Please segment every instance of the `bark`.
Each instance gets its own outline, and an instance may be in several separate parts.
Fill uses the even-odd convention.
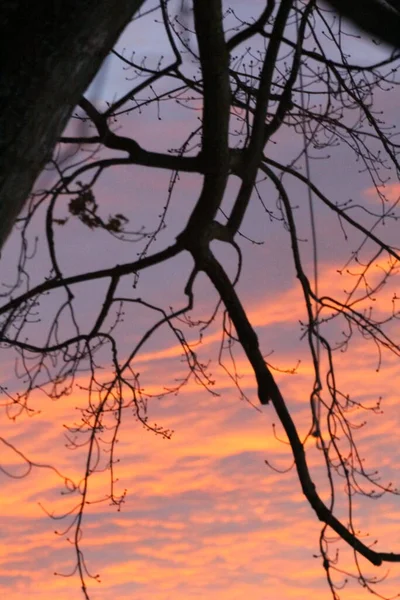
[[[384,42],[397,49],[400,49],[400,0],[326,0],[338,13],[351,21],[359,28],[370,34],[375,38]]]
[[[35,180],[51,156],[57,140],[81,97],[125,27],[145,0],[38,0],[34,2],[25,2],[21,0],[3,0],[0,5],[0,251],[33,187]]]

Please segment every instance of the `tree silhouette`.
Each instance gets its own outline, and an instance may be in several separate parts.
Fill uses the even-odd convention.
[[[400,2],[397,0],[328,0],[328,3],[335,8],[339,15],[345,16],[358,27],[373,35],[376,40],[381,40],[398,49],[400,42],[399,35],[400,13]]]
[[[2,132],[0,144],[0,248],[2,247],[27,199],[37,177],[53,152],[55,145],[73,110],[123,29],[141,8],[144,0],[120,0],[111,10],[108,2],[96,0],[70,0],[63,2],[56,0],[42,0],[38,3],[28,5],[17,0],[9,0],[0,6],[1,55],[0,128]],[[400,6],[398,0],[327,0],[329,4],[359,27],[396,48],[399,46]],[[275,3],[271,0],[266,10]],[[182,12],[186,1],[182,0]],[[8,45],[12,38],[13,46]]]
[[[255,376],[259,403],[275,412],[290,444],[301,489],[322,524],[320,554],[333,597],[339,597],[332,571],[341,572],[331,548],[332,531],[355,551],[355,578],[372,592],[375,581],[364,575],[357,557],[361,555],[374,565],[400,561],[400,554],[366,545],[354,527],[354,497],[399,493],[390,484],[384,485],[365,466],[357,448],[357,433],[351,417],[356,407],[379,411],[380,399],[369,408],[352,392],[339,387],[335,364],[337,352],[350,352],[355,339],[372,342],[380,352],[400,353],[392,326],[400,316],[395,291],[389,311],[370,307],[398,267],[399,252],[381,225],[398,220],[397,203],[386,198],[384,185],[399,172],[395,131],[383,122],[373,103],[374,94],[396,83],[398,60],[394,53],[373,64],[351,59],[353,38],[332,11],[313,2],[268,1],[260,14],[244,15],[216,0],[194,0],[193,13],[186,6],[174,15],[171,3],[163,0],[149,9],[164,33],[171,61],[159,56],[155,61],[140,55],[140,49],[112,51],[133,84],[102,111],[81,95],[128,19],[142,3],[126,2],[119,21],[105,19],[107,2],[85,3],[88,12],[96,5],[105,31],[113,21],[113,31],[95,47],[81,78],[62,108],[58,96],[48,110],[52,116],[57,105],[62,112],[45,132],[36,163],[25,170],[15,158],[36,135],[32,130],[35,112],[25,113],[18,102],[0,112],[10,120],[8,110],[23,116],[18,131],[12,130],[5,143],[19,148],[6,154],[5,167],[23,175],[12,216],[6,219],[0,239],[4,239],[55,139],[60,143],[19,221],[20,250],[14,283],[3,292],[1,338],[2,348],[16,355],[19,392],[7,392],[11,417],[34,410],[34,395],[39,391],[56,400],[72,393],[77,384],[87,391],[88,401],[79,423],[67,426],[70,447],[88,452],[80,481],[65,480],[66,492],[78,500],[68,515],[76,552],[76,563],[86,598],[88,575],[81,546],[82,520],[90,495],[90,482],[95,473],[108,469],[110,488],[104,499],[119,507],[125,498],[115,490],[118,433],[126,413],[132,413],[143,426],[167,438],[171,432],[150,422],[147,413],[148,399],[135,364],[143,348],[161,328],[167,329],[182,347],[187,374],[165,393],[178,393],[190,379],[214,394],[209,365],[201,359],[198,345],[205,331],[220,323],[222,348],[217,360],[227,371],[240,396],[247,399],[235,366],[235,352],[244,352]],[[257,242],[245,228],[245,220],[254,205],[260,203],[268,220],[280,222],[288,233],[295,275],[302,291],[306,317],[298,332],[306,338],[313,367],[313,383],[309,393],[310,419],[308,434],[302,436],[274,376],[238,289],[247,246]],[[151,230],[135,222],[115,189],[112,215],[101,200],[101,183],[111,170],[125,168],[137,173],[137,167],[172,173],[157,220]],[[334,197],[310,177],[310,159],[324,158],[339,145],[350,151],[382,201],[381,210]],[[334,298],[318,290],[316,205],[325,207],[343,230],[343,246],[350,235],[354,248],[344,268],[355,278],[351,289]],[[191,112],[190,127],[175,148],[152,151],[152,143],[130,134],[141,111],[152,114],[155,126],[173,111]],[[143,296],[142,274],[184,256],[182,299],[177,309]],[[64,256],[71,236],[79,234],[83,248],[88,236],[109,239],[116,254],[97,252],[95,269],[76,272],[76,265]],[[173,195],[183,174],[202,175],[200,194],[187,200],[187,222],[176,232],[171,222]],[[155,318],[129,349],[123,344],[124,312],[138,309]],[[323,502],[311,474],[305,449],[314,443],[327,474],[330,492],[328,502]],[[198,280],[205,277],[217,291],[218,302],[208,316],[194,319]],[[309,195],[312,261],[307,261],[301,234],[304,206],[299,208],[293,189],[294,183]],[[79,105],[71,123],[84,123],[92,135],[60,134],[75,103]],[[232,276],[215,248],[223,246],[236,254],[236,271]],[[284,157],[276,151],[277,140],[285,135],[293,136],[293,155]],[[336,497],[345,494],[349,511],[346,522],[335,516]],[[2,211],[17,183],[12,174],[2,188]],[[37,109],[43,79],[38,79],[31,91],[32,111]],[[83,297],[91,298],[92,321],[80,317]],[[60,73],[52,62],[42,67],[58,78]],[[375,35],[363,18],[352,20]],[[73,25],[64,26],[68,44]],[[100,294],[90,292],[101,281]],[[28,22],[21,32],[30,35]],[[132,261],[132,243],[137,255]],[[373,271],[378,260],[380,272]]]

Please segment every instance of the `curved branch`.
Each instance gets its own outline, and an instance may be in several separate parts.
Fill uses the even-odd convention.
[[[355,228],[361,232],[372,241],[373,241],[380,247],[397,260],[400,261],[400,255],[390,246],[381,240],[370,231],[349,216],[346,212],[342,210],[332,202],[310,181],[303,175],[292,168],[281,164],[274,160],[264,156],[263,160],[265,163],[275,167],[282,171],[290,174],[309,186],[313,193],[326,205]],[[262,163],[259,168],[268,174]]]
[[[12,311],[17,307],[30,300],[48,291],[75,284],[109,277],[116,278],[136,272],[160,263],[179,254],[183,249],[183,245],[178,242],[161,251],[133,262],[105,269],[85,273],[60,279],[56,277],[50,279],[35,287],[14,299],[10,300],[7,304],[0,308],[0,315]]]
[[[258,339],[249,321],[241,303],[231,283],[224,270],[215,257],[209,252],[207,258],[197,257],[202,269],[210,279],[220,295],[228,313],[236,329],[239,340],[245,351],[253,368],[258,385],[258,393],[261,404],[266,404],[270,398],[284,429],[292,449],[298,475],[303,493],[314,510],[319,520],[330,526],[341,538],[373,564],[379,566],[384,561],[400,562],[400,554],[376,552],[364,544],[339,521],[324,504],[317,492],[308,468],[304,447],[300,439],[295,425],[282,395],[271,374],[259,348]]]

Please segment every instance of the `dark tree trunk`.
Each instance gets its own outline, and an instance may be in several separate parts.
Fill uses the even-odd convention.
[[[370,34],[377,40],[380,40],[398,49],[400,48],[400,0],[326,0],[339,14],[353,22],[356,26]]]
[[[50,157],[59,136],[70,118],[73,109],[97,72],[103,60],[144,0],[1,0],[0,5],[0,250],[3,245],[27,199],[37,177]]]

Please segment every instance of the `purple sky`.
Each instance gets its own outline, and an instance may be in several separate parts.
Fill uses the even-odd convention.
[[[119,438],[117,474],[120,488],[129,490],[120,514],[106,503],[89,505],[84,524],[84,552],[90,571],[101,575],[102,584],[89,584],[92,600],[163,600],[204,599],[301,600],[330,598],[318,551],[320,525],[302,494],[283,433],[271,406],[258,407],[254,377],[242,351],[235,348],[236,366],[242,388],[251,402],[243,401],[218,362],[221,318],[205,331],[202,345],[196,349],[215,379],[214,395],[190,380],[178,396],[156,397],[187,373],[177,341],[164,326],[144,347],[135,364],[149,401],[149,419],[175,431],[170,441],[145,431],[127,410]],[[269,363],[286,371],[297,367],[296,374],[274,373],[303,436],[311,424],[309,400],[313,366],[298,322],[305,319],[305,310],[292,262],[289,236],[279,221],[271,221],[260,203],[254,198],[240,232],[262,245],[238,238],[243,254],[243,273],[237,288]],[[73,499],[60,494],[63,482],[51,471],[38,468],[21,480],[2,475],[0,594],[12,594],[13,600],[79,597],[78,577],[53,577],[53,572],[69,573],[74,564],[73,546],[52,532],[64,529],[68,521],[54,522],[45,515],[39,503],[56,516],[72,507]],[[394,355],[385,353],[379,373],[376,348],[355,335],[351,352],[336,354],[340,385],[366,404],[384,396],[384,415],[360,414],[356,421],[369,423],[356,433],[361,455],[367,458],[372,470],[380,468],[384,481],[398,482],[398,366]],[[53,402],[38,392],[31,403],[40,414],[32,418],[24,415],[12,422],[2,415],[0,435],[36,462],[56,464],[61,472],[77,479],[85,459],[85,448],[72,452],[66,448],[63,425],[77,419],[76,407],[86,406],[87,394],[76,388],[72,395]],[[102,217],[121,212],[129,218],[129,228],[152,230],[165,202],[170,173],[164,171],[122,165],[108,170],[95,189]],[[134,260],[142,246],[118,242],[105,232],[91,231],[73,219],[57,230],[58,260],[64,273],[73,274]],[[346,228],[350,238],[346,242],[336,217],[316,202],[320,293],[342,298],[355,280],[351,273],[338,273],[362,239]],[[311,161],[312,179],[332,201],[352,200],[379,211],[379,200],[367,174],[361,173],[348,148],[328,149],[329,159]],[[166,104],[158,121],[154,106],[120,119],[115,130],[133,137],[148,150],[161,151],[181,145],[201,113]],[[184,305],[183,290],[193,262],[183,255],[143,273],[133,294],[131,277],[121,285],[121,291],[167,308]],[[355,498],[355,524],[384,550],[398,552],[399,499],[394,495],[377,501]],[[184,225],[199,195],[201,177],[184,173],[175,187],[164,229],[150,250],[154,252],[171,244]],[[152,15],[127,29],[117,45],[117,50],[134,48],[154,65],[166,48],[161,27]],[[132,86],[112,58],[86,94],[100,108],[104,100],[113,101]],[[152,311],[135,305],[127,307],[124,323],[119,326],[121,354],[127,353],[155,320]],[[300,185],[288,182],[292,203],[299,206],[296,213],[304,263],[312,278],[310,221],[305,190]],[[99,282],[75,289],[79,323],[94,322],[108,282]],[[195,285],[196,303],[192,319],[209,317],[218,298],[210,283],[201,275]],[[287,164],[299,150],[299,139],[287,127],[276,138],[268,155]],[[327,499],[327,484],[320,453],[309,440],[306,452],[322,498]],[[42,323],[30,326],[30,335],[43,338],[46,324],[57,309],[60,293],[55,291],[42,302]],[[397,91],[376,94],[375,102],[390,124],[398,119]],[[9,241],[2,258],[3,281],[12,278],[19,238],[17,232]],[[354,60],[372,61],[385,51],[365,42],[349,40]],[[3,444],[1,466],[18,477],[25,472],[24,461]],[[233,278],[238,259],[232,248],[214,242],[213,250]],[[397,269],[375,306],[379,315],[388,310],[398,282]],[[400,568],[391,565],[389,577],[377,589],[381,594],[399,592]],[[39,280],[48,267],[45,246],[41,244],[31,267],[34,280]],[[3,351],[2,382],[18,390],[11,357]],[[264,201],[276,213],[277,194],[270,182],[264,180],[258,187]],[[341,593],[342,599],[361,600],[368,594],[352,579]],[[264,2],[229,2],[244,17],[258,13]],[[340,542],[340,568],[354,572],[351,552]],[[106,475],[92,476],[91,498],[104,494]],[[398,225],[389,224],[374,231],[394,243],[398,235]],[[335,514],[347,522],[345,497],[338,497]],[[395,178],[387,188],[388,199],[395,202],[400,186]],[[334,342],[341,339],[340,324],[325,327]],[[224,208],[228,209],[238,182],[231,179]],[[385,262],[382,257],[369,277],[377,282]],[[387,571],[366,566],[366,572],[381,578]],[[42,231],[41,212],[33,225],[40,237]],[[190,341],[196,341],[196,331],[185,328]],[[59,206],[57,217],[66,216],[66,204]],[[285,473],[277,473],[265,464],[266,460]],[[71,326],[67,319],[61,324],[65,331]],[[352,217],[365,218],[355,208]],[[85,373],[76,382],[85,384]],[[49,173],[38,184],[49,181]]]

